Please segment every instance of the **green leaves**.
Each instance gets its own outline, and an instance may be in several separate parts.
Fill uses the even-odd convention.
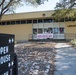
[[[75,4],[76,6],[75,2],[76,0],[60,0],[60,2],[56,4],[55,11],[53,15],[55,18],[59,19],[68,17],[69,19],[69,17],[72,18],[76,18],[76,17],[75,13],[76,15],[76,11],[75,7],[76,9]]]

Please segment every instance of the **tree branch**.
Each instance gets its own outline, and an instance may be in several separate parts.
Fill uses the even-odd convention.
[[[10,0],[6,6],[2,9],[2,13],[6,8],[8,8],[10,4],[11,4],[13,0]]]
[[[4,11],[3,11],[2,15],[3,15],[10,9],[8,8]]]
[[[2,0],[1,4],[0,2],[0,8],[2,6],[5,1],[6,0]]]

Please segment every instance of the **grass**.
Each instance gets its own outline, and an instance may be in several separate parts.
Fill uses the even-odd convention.
[[[76,39],[72,39],[74,40],[70,40],[72,41],[70,42],[72,45],[76,45]]]

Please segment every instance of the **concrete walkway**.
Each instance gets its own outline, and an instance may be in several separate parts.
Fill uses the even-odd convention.
[[[54,75],[76,75],[76,49],[75,49],[69,45],[68,45],[65,43],[57,43],[55,46],[57,54],[56,55],[55,69],[55,71]]]

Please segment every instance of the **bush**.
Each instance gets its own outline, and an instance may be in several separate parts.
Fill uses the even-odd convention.
[[[74,40],[70,40],[72,41],[70,42],[72,45],[76,45],[76,39],[72,39]]]

